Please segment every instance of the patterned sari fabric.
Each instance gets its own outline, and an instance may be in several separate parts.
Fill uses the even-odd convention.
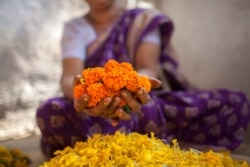
[[[155,11],[139,9],[134,9],[126,11],[123,16],[117,20],[111,28],[99,36],[87,49],[88,56],[85,62],[85,67],[103,66],[109,59],[114,59],[120,62],[125,61],[129,62],[133,64],[134,57],[136,49],[144,36],[153,29],[159,28],[161,35],[161,53],[159,61],[159,66],[161,67],[164,80],[166,80],[171,90],[159,90],[151,91],[152,101],[142,107],[142,113],[133,113],[131,121],[122,121],[115,127],[110,126],[110,120],[86,115],[82,113],[77,113],[74,109],[72,101],[62,97],[56,97],[43,102],[39,107],[37,111],[37,122],[42,134],[42,138],[41,142],[44,153],[49,156],[53,156],[53,152],[58,149],[62,149],[67,146],[73,146],[76,141],[84,140],[96,133],[111,134],[118,130],[127,133],[135,131],[143,134],[147,133],[154,132],[157,137],[163,139],[168,143],[174,138],[184,142],[204,145],[224,147],[231,150],[237,147],[243,141],[245,132],[250,119],[249,104],[247,97],[241,92],[223,89],[206,90],[192,89],[193,87],[179,71],[177,63],[172,57],[167,47],[173,30],[173,25],[171,20],[166,16]]]

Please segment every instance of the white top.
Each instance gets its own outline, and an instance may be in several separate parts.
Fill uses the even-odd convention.
[[[81,17],[79,17],[65,23],[64,29],[61,42],[61,46],[62,58],[64,58],[75,57],[85,61],[86,55],[86,47],[97,38],[97,35],[94,29],[87,20]],[[146,35],[142,40],[144,42],[150,42],[155,44],[160,45],[161,40],[160,37],[160,33],[158,28],[156,28]]]

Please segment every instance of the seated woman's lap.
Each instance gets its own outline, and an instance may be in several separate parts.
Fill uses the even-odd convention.
[[[127,133],[135,131],[142,134],[154,132],[156,136],[169,142],[174,138],[187,142],[212,145],[223,145],[230,149],[236,148],[243,139],[241,133],[244,133],[249,117],[249,105],[246,96],[241,93],[237,93],[226,90],[219,90],[217,91],[205,91],[183,92],[177,92],[173,93],[169,92],[163,93],[159,98],[153,95],[151,102],[142,107],[142,112],[137,113],[133,113],[131,121],[120,121],[117,127],[111,127],[110,120],[96,117],[89,116],[84,114],[78,113],[74,110],[73,101],[59,97],[50,99],[40,105],[37,111],[37,122],[42,134],[42,148],[45,154],[51,156],[55,150],[62,149],[66,146],[73,146],[78,141],[84,141],[90,136],[96,133],[111,134],[118,130]],[[238,122],[234,120],[243,120]]]
[[[199,91],[184,92],[174,93],[170,96],[174,98],[175,103],[172,102],[169,108],[173,110],[178,106],[177,102],[182,104],[177,109],[179,115],[173,118],[173,112],[171,113],[167,110],[165,110],[166,115],[168,115],[168,129],[172,127],[175,132],[176,136],[173,136],[180,140],[191,143],[203,144],[206,145],[221,146],[225,147],[230,150],[234,149],[243,141],[245,132],[248,124],[250,115],[249,110],[249,102],[247,98],[244,93],[228,90],[222,89],[217,90]]]

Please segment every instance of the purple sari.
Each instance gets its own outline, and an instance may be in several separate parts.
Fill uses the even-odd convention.
[[[77,113],[74,109],[72,101],[62,97],[56,97],[48,100],[41,104],[37,111],[37,123],[41,131],[42,135],[41,143],[43,152],[48,156],[52,156],[55,150],[62,149],[67,146],[72,146],[78,141],[84,141],[90,136],[96,133],[111,134],[118,130],[127,133],[135,131],[144,134],[154,132],[157,137],[163,139],[168,143],[174,138],[177,138],[179,142],[192,143],[199,145],[220,146],[231,150],[237,147],[243,140],[248,123],[250,119],[249,102],[247,98],[243,93],[225,89],[203,90],[192,89],[192,86],[179,71],[177,62],[172,58],[168,48],[169,42],[173,29],[173,22],[166,16],[154,11],[137,9],[127,11],[108,31],[100,35],[97,40],[88,47],[88,57],[85,63],[85,67],[91,67],[102,66],[110,59],[114,59],[120,62],[125,61],[129,62],[133,64],[135,52],[143,37],[154,28],[159,27],[161,35],[161,53],[159,61],[159,66],[161,66],[163,76],[171,90],[156,90],[151,92],[152,101],[143,106],[141,113],[133,113],[131,121],[121,121],[116,127],[112,127],[109,120]]]

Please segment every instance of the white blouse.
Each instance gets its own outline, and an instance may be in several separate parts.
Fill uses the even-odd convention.
[[[79,17],[66,22],[65,24],[62,37],[61,43],[61,47],[62,59],[72,57],[78,58],[82,60],[85,60],[86,56],[86,47],[97,38],[97,35],[94,29],[90,24],[88,21],[81,17]],[[146,35],[142,40],[144,42],[150,42],[155,44],[160,45],[161,40],[160,39],[160,33],[158,28],[156,28]]]

